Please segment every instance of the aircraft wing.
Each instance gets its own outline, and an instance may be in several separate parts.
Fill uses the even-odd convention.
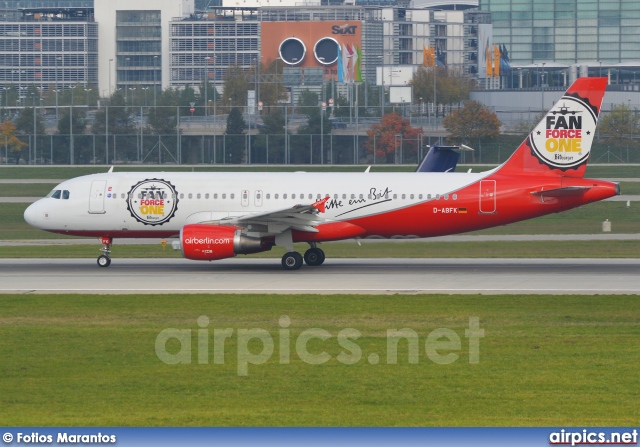
[[[318,215],[325,212],[325,205],[330,197],[326,197],[311,204],[300,204],[289,208],[254,214],[250,214],[234,217],[225,218],[215,222],[222,225],[236,225],[244,227],[250,226],[255,226],[258,231],[262,231],[266,226],[266,231],[272,233],[279,233],[288,229],[314,233],[319,231],[314,227],[327,221]]]

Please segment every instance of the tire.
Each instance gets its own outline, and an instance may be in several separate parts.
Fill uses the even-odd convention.
[[[97,263],[99,267],[109,267],[111,260],[108,256],[104,255],[102,255],[97,258]]]
[[[296,252],[287,252],[282,258],[282,265],[284,269],[289,270],[297,270],[302,266],[303,262],[303,256]]]
[[[311,248],[305,252],[304,259],[305,263],[310,266],[321,266],[325,259],[325,255],[322,249],[316,248]]]

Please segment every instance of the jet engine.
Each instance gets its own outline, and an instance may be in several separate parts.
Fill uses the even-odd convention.
[[[254,237],[242,234],[241,229],[234,226],[224,226],[201,224],[190,224],[183,227],[180,233],[181,250],[184,257],[193,260],[217,260],[232,257],[238,254],[247,254],[270,250],[274,244],[264,241],[258,237]]]

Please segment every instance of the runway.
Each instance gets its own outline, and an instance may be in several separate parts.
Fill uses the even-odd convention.
[[[640,294],[640,259],[328,259],[322,267],[303,267],[297,271],[283,271],[278,259],[239,258],[208,263],[176,259],[114,259],[110,268],[98,268],[94,259],[0,259],[0,291],[6,293],[97,293],[101,294],[148,293],[242,293],[331,294],[335,293],[358,294],[405,294],[428,293],[465,294]]]

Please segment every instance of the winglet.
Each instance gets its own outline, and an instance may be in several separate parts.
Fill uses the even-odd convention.
[[[330,196],[328,196],[315,202],[311,205],[312,207],[316,208],[319,212],[324,213],[325,213],[326,209],[325,204],[326,206],[326,202],[330,199]]]

